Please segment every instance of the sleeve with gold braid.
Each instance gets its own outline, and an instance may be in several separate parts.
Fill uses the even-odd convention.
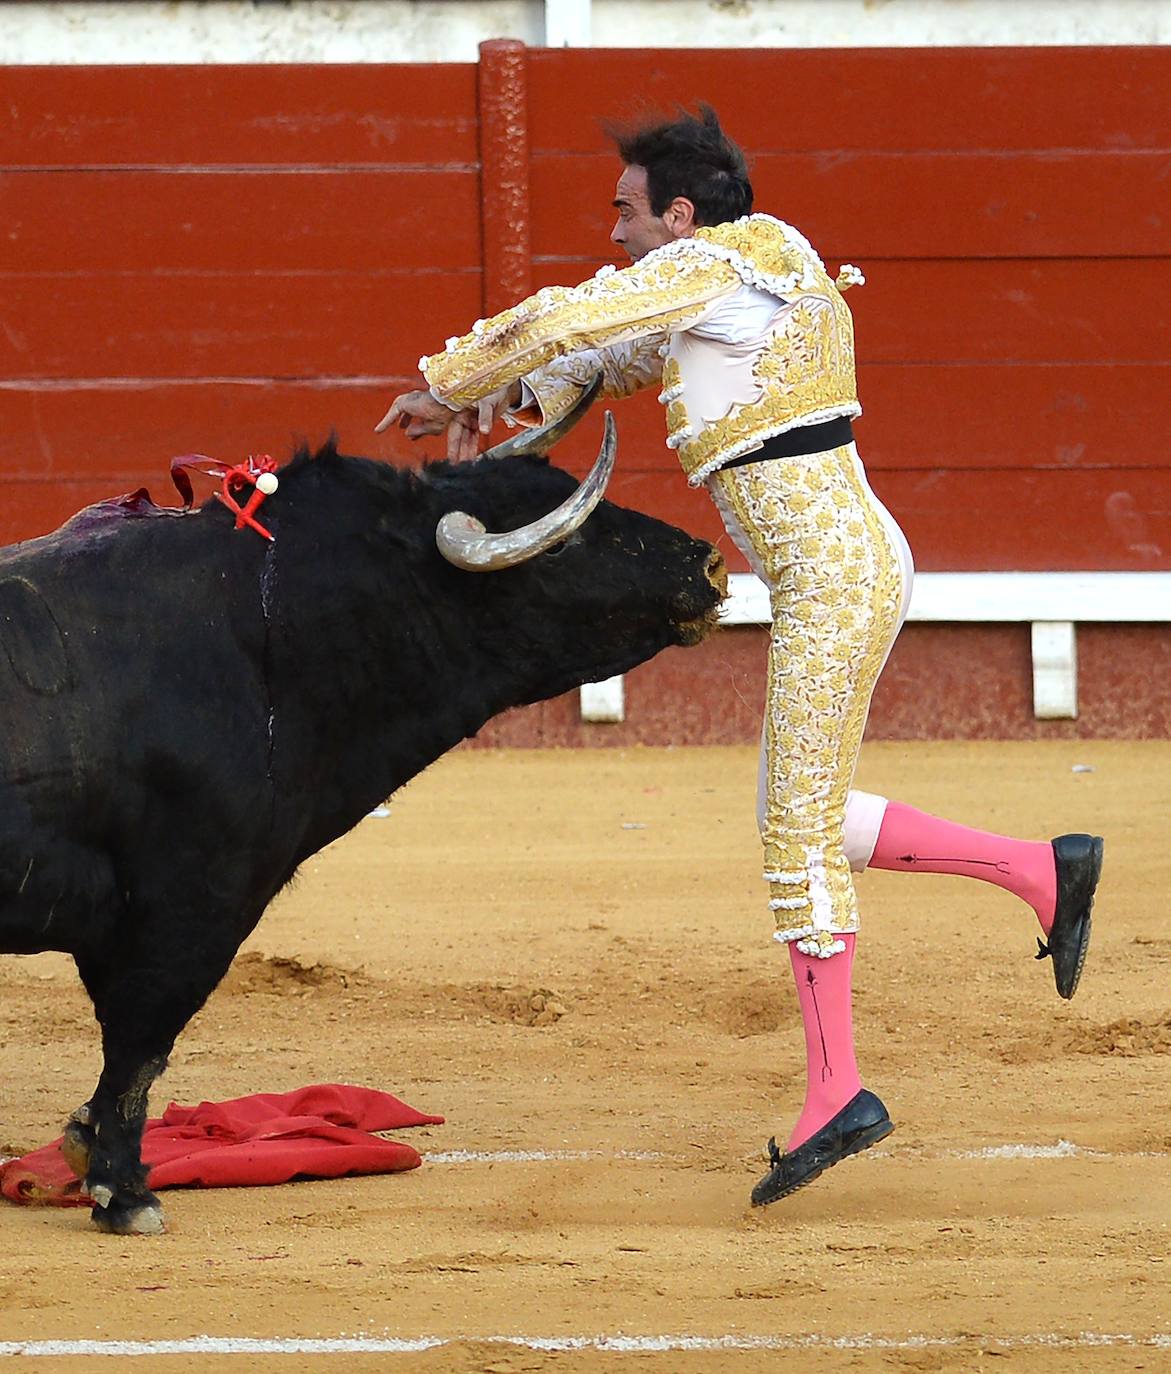
[[[571,410],[585,389],[599,373],[602,378],[601,394],[607,398],[620,399],[661,381],[663,362],[660,350],[668,337],[665,333],[653,335],[600,349],[582,349],[564,356],[560,356],[524,375],[523,407],[535,406],[540,415],[530,412],[533,423],[548,424],[556,421]],[[519,411],[511,418],[527,424],[529,417]]]
[[[673,332],[699,321],[709,307],[738,288],[740,280],[728,263],[686,251],[674,252],[675,244],[668,244],[623,270],[605,269],[575,288],[547,287],[516,306],[488,320],[477,323],[468,335],[448,341],[444,352],[420,359],[420,368],[437,398],[449,404],[465,408],[520,377],[567,355],[608,348]],[[622,394],[616,386],[607,385],[608,394]],[[565,380],[577,380],[571,370]]]

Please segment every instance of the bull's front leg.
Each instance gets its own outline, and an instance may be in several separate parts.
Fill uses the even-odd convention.
[[[116,1233],[159,1234],[164,1226],[158,1199],[149,1190],[140,1151],[149,1087],[164,1068],[175,1031],[171,1017],[161,1020],[157,985],[166,981],[133,972],[134,953],[127,948],[115,959],[106,951],[75,954],[79,974],[94,1004],[95,1013],[102,1028],[104,1062],[102,1074],[92,1097],[73,1112],[66,1124],[61,1147],[63,1157],[95,1202],[92,1217],[98,1228]]]
[[[212,922],[200,941],[188,938],[177,948],[175,930],[191,932],[190,924],[163,928],[145,920],[132,947],[120,949],[116,968],[78,960],[79,971],[93,1000],[102,1032],[104,1066],[96,1090],[88,1102],[74,1112],[66,1128],[63,1153],[95,1204],[91,1219],[100,1230],[118,1234],[159,1234],[165,1229],[161,1205],[147,1185],[148,1170],[141,1161],[141,1143],[150,1086],[164,1069],[176,1036],[202,1004],[228,968],[242,935],[239,927]]]
[[[94,1096],[70,1118],[63,1149],[67,1162],[84,1179],[84,1190],[95,1201],[91,1219],[100,1230],[118,1234],[159,1234],[165,1229],[160,1202],[147,1185],[147,1169],[141,1159],[141,1144],[150,1086],[166,1067],[166,1055],[145,1057],[111,1043],[108,1033],[105,1039],[105,1065]]]

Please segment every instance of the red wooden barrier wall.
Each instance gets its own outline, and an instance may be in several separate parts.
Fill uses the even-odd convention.
[[[161,475],[172,453],[286,452],[296,435],[318,440],[334,427],[350,451],[418,457],[369,429],[420,354],[529,285],[576,280],[607,258],[614,162],[596,117],[707,97],[752,154],[758,204],[801,226],[829,262],[861,264],[870,283],[854,293],[865,412],[858,439],[876,486],[904,525],[923,569],[1171,567],[1171,446],[1162,416],[1171,352],[1171,51],[1165,48],[804,51],[515,50],[490,48],[479,72],[474,66],[0,68],[0,541],[43,531],[84,502]],[[663,442],[660,408],[645,396],[623,406],[617,496],[718,536],[707,498],[687,491]],[[590,435],[569,449],[571,466],[585,463]]]
[[[422,456],[400,437],[371,434],[392,393],[413,382],[416,357],[539,284],[576,281],[609,258],[610,200],[618,167],[597,120],[707,98],[751,154],[758,205],[802,227],[833,269],[846,260],[864,268],[869,285],[854,293],[863,405],[858,441],[876,487],[909,534],[920,570],[1171,568],[1171,446],[1164,418],[1171,349],[1171,48],[762,51],[530,50],[490,43],[479,66],[0,68],[0,544],[46,531],[84,503],[147,483],[165,500],[167,460],[189,450],[232,458],[338,434],[345,450],[411,462]],[[1157,734],[1171,732],[1171,647],[1164,626],[1082,631],[1082,719],[1037,724],[1030,716],[1027,627],[911,627],[900,640],[875,699],[874,734]],[[625,727],[581,727],[571,701],[551,703],[494,725],[487,739],[529,743],[751,739],[758,727],[763,635],[739,630],[696,652],[666,655],[630,678],[631,719]],[[688,491],[663,440],[661,409],[650,395],[622,404],[615,496],[716,539],[739,568],[705,495]],[[558,456],[583,471],[600,428],[592,418]]]
[[[7,68],[0,76],[0,543],[42,531],[84,502],[147,481],[164,500],[169,456],[190,450],[234,458],[253,450],[285,455],[297,435],[320,441],[334,427],[351,451],[377,453],[372,427],[392,391],[413,377],[417,356],[481,310],[480,188],[475,67],[454,65],[385,67]]]

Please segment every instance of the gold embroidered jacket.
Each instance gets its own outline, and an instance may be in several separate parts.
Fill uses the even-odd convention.
[[[725,462],[759,446],[764,439],[795,427],[860,413],[856,392],[852,319],[840,291],[862,279],[855,269],[844,267],[835,284],[811,246],[796,230],[769,215],[755,214],[664,245],[621,271],[607,266],[576,288],[550,287],[487,321],[478,321],[467,336],[448,340],[444,352],[420,360],[420,367],[437,398],[466,407],[522,376],[547,420],[563,414],[600,370],[604,395],[622,396],[661,378],[670,447],[676,449],[691,484],[696,486]],[[751,344],[733,349],[703,334],[701,323],[746,286],[777,299],[777,312]]]

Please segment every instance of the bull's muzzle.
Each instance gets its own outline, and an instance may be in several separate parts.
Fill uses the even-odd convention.
[[[728,593],[728,570],[720,552],[713,547],[705,561],[703,570],[705,579],[716,593],[719,599],[700,615],[681,620],[678,626],[681,645],[692,646],[699,643],[718,627],[720,606]]]

